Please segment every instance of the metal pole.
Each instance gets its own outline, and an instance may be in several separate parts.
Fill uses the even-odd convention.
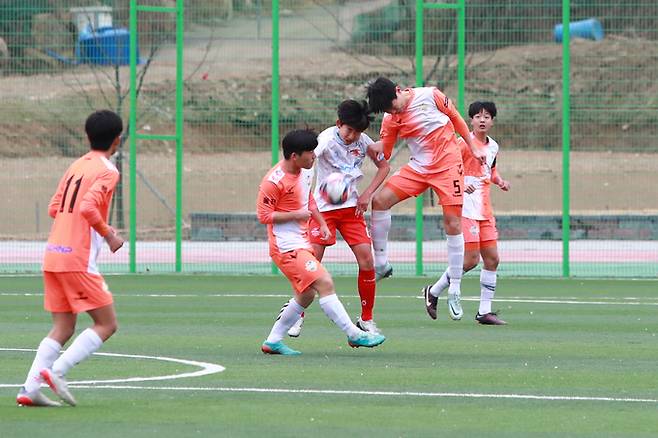
[[[458,36],[457,34],[458,41],[457,45],[458,63],[458,99],[457,106],[460,113],[464,116],[465,106],[465,35],[466,31],[465,18],[465,0],[459,0],[458,15]]]
[[[423,41],[424,25],[423,19],[424,5],[423,0],[416,0],[416,20],[415,43],[415,50],[416,86],[421,88],[424,84],[423,73],[423,63],[424,45]],[[423,275],[423,193],[416,197],[415,214],[416,253],[415,261],[415,274],[419,276]]]
[[[563,27],[562,42],[562,58],[563,62],[562,79],[562,146],[563,159],[562,174],[563,179],[562,192],[563,205],[562,212],[562,277],[570,277],[570,256],[569,252],[570,236],[570,43],[570,0],[563,0],[562,5],[562,23]]]
[[[129,233],[129,270],[132,274],[136,272],[136,183],[137,179],[136,174],[136,142],[137,86],[137,9],[137,5],[136,0],[130,0],[129,23],[129,36],[130,48],[129,52],[130,74],[130,92],[129,99],[130,103],[129,124],[129,165],[130,169],[129,174],[130,196]]]
[[[273,167],[279,160],[279,143],[280,139],[279,126],[279,101],[280,97],[279,82],[279,0],[272,0],[272,65],[271,116],[271,163]],[[275,264],[271,262],[271,268],[272,274],[277,274],[278,270]]]
[[[175,272],[182,272],[182,212],[183,208],[182,201],[183,159],[183,136],[184,122],[183,99],[183,64],[184,42],[184,0],[177,0],[176,4],[177,8],[176,13],[176,249]]]

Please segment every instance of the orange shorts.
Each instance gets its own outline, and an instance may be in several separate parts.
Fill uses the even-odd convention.
[[[417,196],[422,193],[428,188],[432,188],[438,196],[440,204],[444,206],[463,204],[463,165],[459,164],[441,172],[428,174],[422,174],[415,171],[408,164],[405,165],[388,180],[386,184],[397,196],[401,200],[405,199],[411,196]]]
[[[465,248],[469,250],[496,245],[498,235],[495,218],[493,218],[486,220],[478,220],[465,217],[462,217],[462,228],[465,244]]]
[[[273,261],[276,265],[288,279],[296,293],[303,293],[310,285],[323,276],[328,274],[320,262],[316,259],[311,250],[305,249],[298,249],[296,250],[272,256]]]
[[[332,235],[326,240],[322,240],[319,229],[321,225],[311,217],[310,226],[310,239],[311,243],[321,245],[330,246],[336,244],[336,231],[338,230],[343,238],[350,247],[359,244],[371,244],[371,240],[363,214],[357,217],[356,212],[356,207],[348,207],[329,211],[321,213]]]
[[[113,298],[102,276],[85,272],[54,272],[44,271],[44,307],[48,312],[79,313],[100,308],[113,303]]]

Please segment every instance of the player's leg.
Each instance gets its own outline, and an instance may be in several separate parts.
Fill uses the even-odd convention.
[[[481,242],[481,248],[480,252],[483,260],[483,268],[480,275],[480,303],[476,319],[480,324],[489,325],[504,325],[507,323],[500,319],[492,309],[492,301],[495,295],[497,280],[497,268],[499,264],[499,255],[497,247],[497,233],[495,229],[495,222],[490,222],[485,226],[483,226],[483,238],[488,239]]]
[[[387,181],[385,185],[375,196],[372,201],[371,232],[374,255],[374,262],[377,280],[391,276],[393,270],[388,258],[388,236],[391,225],[391,208],[398,203],[411,196],[416,196],[426,190],[428,186],[423,176],[412,170],[409,166],[405,165]]]
[[[116,313],[114,308],[112,295],[102,276],[83,272],[66,272],[59,275],[60,280],[65,289],[68,299],[75,313],[87,312],[93,320],[94,325],[80,333],[62,355],[54,362],[50,368],[45,368],[41,371],[41,375],[55,393],[66,402],[71,405],[76,405],[75,400],[68,389],[65,377],[71,368],[91,356],[117,329]]]
[[[44,271],[44,307],[51,312],[53,324],[52,328],[46,337],[42,339],[38,347],[32,364],[29,370],[24,384],[17,396],[17,403],[26,406],[59,406],[60,404],[49,399],[41,393],[40,388],[43,381],[40,373],[42,369],[51,367],[57,358],[63,345],[73,336],[76,323],[76,315],[72,313],[64,292],[56,274]]]
[[[378,334],[380,333],[373,319],[373,313],[376,291],[376,276],[372,251],[372,244],[364,217],[356,214],[356,207],[339,210],[342,215],[337,226],[338,230],[354,254],[358,265],[358,270],[357,285],[361,303],[361,314],[357,321],[356,325],[362,330]]]
[[[461,281],[463,273],[464,255],[464,236],[462,232],[462,202],[463,172],[461,163],[442,172],[428,176],[427,180],[438,195],[443,211],[443,223],[447,241],[448,275],[449,279],[448,294],[448,309],[450,317],[454,320],[459,320],[464,315],[460,300],[461,290]]]

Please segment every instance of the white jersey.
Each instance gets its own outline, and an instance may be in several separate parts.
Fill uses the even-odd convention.
[[[357,206],[358,193],[357,188],[358,183],[363,177],[362,166],[366,157],[367,147],[374,142],[368,135],[362,132],[358,140],[348,145],[344,143],[339,134],[338,126],[333,126],[323,131],[318,137],[318,145],[315,150],[316,160],[316,181],[314,195],[318,208],[321,212]],[[350,185],[349,190],[349,195],[345,203],[338,205],[333,205],[326,202],[319,193],[320,184],[331,174],[336,172],[346,175]]]

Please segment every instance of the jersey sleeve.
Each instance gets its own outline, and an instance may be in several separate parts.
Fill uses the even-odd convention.
[[[62,200],[64,188],[66,184],[67,177],[69,172],[67,171],[62,177],[58,184],[57,189],[55,193],[52,197],[50,201],[48,209],[48,213],[51,218],[55,218],[60,208]]]
[[[104,237],[110,232],[110,228],[101,214],[101,210],[107,210],[108,204],[110,197],[107,195],[114,190],[119,178],[118,172],[109,170],[99,176],[82,198],[80,206],[80,213],[87,221],[100,235]]]
[[[397,140],[399,128],[398,124],[394,120],[390,114],[386,113],[383,119],[380,132],[380,138],[383,143],[383,150],[384,156],[387,160],[390,159],[393,149]]]
[[[463,161],[471,155],[471,151],[470,149],[463,139],[464,138],[459,138],[457,141],[458,146],[459,146],[462,158],[462,162]]]
[[[463,137],[469,136],[469,128],[450,99],[438,89],[434,87],[433,91],[434,99],[438,109],[449,117],[456,131]]]
[[[257,202],[257,217],[260,223],[265,224],[272,224],[275,208],[281,195],[281,192],[278,185],[266,179],[260,184]]]

